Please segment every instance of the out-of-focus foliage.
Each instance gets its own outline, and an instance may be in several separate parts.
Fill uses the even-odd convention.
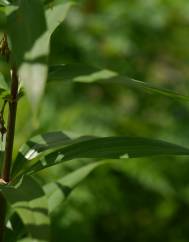
[[[131,77],[177,91],[184,94],[189,94],[189,71],[188,67],[189,49],[188,41],[189,37],[188,24],[189,1],[185,0],[148,0],[144,1],[136,0],[84,0],[78,1],[78,5],[73,8],[64,24],[58,28],[52,39],[51,55],[48,61],[52,64],[58,64],[76,62],[86,63],[105,68],[109,68]],[[189,223],[189,180],[188,176],[189,164],[187,158],[165,158],[135,159],[128,162],[112,162],[112,165],[99,168],[78,188],[74,191],[66,203],[57,209],[56,213],[52,214],[52,242],[60,241],[73,242],[80,240],[84,242],[147,241],[186,242],[189,237],[188,227]],[[68,83],[63,81],[47,85],[45,98],[42,104],[39,120],[33,120],[30,113],[26,99],[22,99],[19,106],[16,135],[16,147],[20,146],[37,129],[36,133],[49,130],[67,130],[81,134],[104,135],[143,136],[162,139],[187,146],[189,142],[189,130],[188,126],[189,114],[189,104],[185,102],[180,102],[158,95],[153,95],[126,87],[112,84],[96,83],[88,85],[80,83]],[[41,182],[60,177],[76,167],[83,160],[79,160],[51,169],[44,170],[39,176]],[[6,71],[6,65],[2,63],[1,67]]]

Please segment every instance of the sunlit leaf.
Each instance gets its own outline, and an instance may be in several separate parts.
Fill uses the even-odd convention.
[[[56,148],[62,146],[66,144],[71,140],[67,135],[62,132],[57,132],[51,132],[40,135],[34,137],[21,147],[18,154],[13,166],[12,173],[13,176],[17,173],[22,170],[22,168],[26,165],[26,160],[31,160],[39,156],[41,152],[43,152],[50,149]]]
[[[49,212],[53,212],[68,196],[76,186],[80,183],[95,169],[100,166],[104,164],[104,162],[94,162],[96,163],[89,164],[78,169],[70,173],[64,177],[60,179],[55,182],[50,183],[44,186],[44,189],[46,194],[48,198]]]
[[[47,23],[49,35],[51,35],[55,30],[64,20],[70,8],[74,3],[70,1],[68,2],[60,1],[54,1],[53,5],[49,6],[51,7],[47,9],[45,14],[46,16]]]
[[[20,1],[19,2],[18,9],[12,12],[8,17],[8,29],[12,44],[12,52],[14,59],[18,66],[22,64],[23,61],[27,60],[29,61],[28,55],[32,49],[36,41],[43,35],[46,30],[46,24],[44,12],[43,7],[40,0],[22,0]]]
[[[8,17],[8,28],[10,37],[12,44],[12,49],[14,61],[19,68],[20,79],[24,86],[33,110],[36,110],[43,94],[47,77],[47,69],[48,71],[47,63],[49,52],[49,46],[51,35],[58,26],[64,19],[68,10],[72,3],[61,3],[53,5],[52,8],[46,10],[46,14],[44,11],[43,6],[40,0],[21,0],[19,3],[19,8],[11,13]]]
[[[41,53],[37,53],[35,50],[41,37],[43,36],[47,29],[46,24],[45,16],[42,4],[40,0],[21,0],[19,3],[19,8],[12,12],[8,17],[8,30],[11,41],[12,47],[13,60],[17,65],[19,69],[20,78],[25,88],[28,97],[31,103],[33,108],[36,107],[41,97],[44,87],[45,80],[47,75],[46,56],[41,56]]]
[[[6,0],[0,0],[0,6],[6,6],[10,4],[10,2]]]
[[[98,82],[102,83],[113,83],[119,85],[124,85],[128,86],[132,88],[137,88],[142,90],[146,90],[152,93],[157,93],[163,95],[180,100],[185,100],[189,101],[189,96],[182,95],[175,92],[174,91],[163,88],[157,87],[153,85],[148,82],[143,82],[123,75],[119,75],[119,74],[110,70],[106,70],[106,69],[103,70],[83,64],[69,64],[67,65],[59,65],[51,66],[49,69],[49,73],[48,78],[49,82],[52,81],[70,81],[88,83]]]
[[[63,142],[62,147],[60,146],[55,150],[50,150],[43,158],[43,156],[28,160],[26,156],[24,159],[25,165],[21,172],[20,176],[28,173],[30,174],[38,171],[47,167],[55,165],[65,161],[81,158],[109,159],[115,159],[130,158],[150,156],[165,155],[189,155],[189,149],[184,147],[173,144],[166,142],[147,138],[129,137],[81,137]],[[18,177],[18,173],[14,173],[14,176]]]
[[[49,225],[50,223],[48,215],[48,206],[46,198],[44,192],[40,186],[35,180],[30,177],[25,176],[21,184],[18,188],[9,188],[2,190],[5,196],[12,209],[18,214],[26,228],[30,237],[38,241],[49,241]]]

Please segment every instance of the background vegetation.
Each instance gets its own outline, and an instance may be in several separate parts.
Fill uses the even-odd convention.
[[[184,242],[189,240],[189,178],[188,173],[189,167],[188,158],[161,157],[157,158],[133,159],[126,162],[120,161],[112,162],[111,166],[106,166],[99,168],[88,177],[71,195],[52,217],[52,241],[75,242],[78,238],[82,242],[122,242],[149,241]],[[189,2],[185,0],[115,0],[81,0],[70,12],[65,22],[55,32],[52,41],[51,55],[49,60],[51,64],[78,62],[89,63],[93,65],[112,69],[131,77],[174,90],[187,95],[189,86],[189,60],[189,47],[188,43],[189,35],[188,27],[189,23]],[[189,114],[189,106],[187,102],[179,102],[173,99],[147,93],[114,84],[89,84],[58,82],[57,85],[49,83],[46,88],[46,93],[42,105],[39,120],[34,120],[31,116],[27,101],[24,97],[19,104],[16,134],[16,146],[18,147],[31,135],[51,130],[66,130],[81,134],[90,134],[103,136],[110,135],[115,135],[155,137],[161,139],[188,146],[189,130],[188,126]],[[41,182],[62,176],[75,167],[81,160],[67,163],[44,171],[37,175]]]

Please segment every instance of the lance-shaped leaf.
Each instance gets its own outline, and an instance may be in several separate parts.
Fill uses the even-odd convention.
[[[16,7],[14,12],[13,10],[8,17],[8,29],[11,40],[12,46],[12,52],[15,64],[16,63],[19,67],[24,61],[28,60],[27,57],[31,51],[35,43],[45,32],[47,28],[46,23],[45,16],[43,8],[41,1],[37,0],[20,0],[17,9]]]
[[[59,65],[51,66],[49,69],[49,73],[48,78],[49,82],[54,81],[71,81],[76,82],[91,83],[95,82],[112,83],[120,85],[125,85],[130,87],[148,91],[152,93],[156,93],[177,99],[181,100],[185,100],[189,101],[189,96],[179,94],[173,91],[163,88],[157,87],[149,83],[133,79],[123,75],[120,75],[117,73],[107,69],[101,70],[97,68],[83,64],[68,64],[66,65]]]
[[[42,55],[45,53],[36,52],[36,47],[46,31],[47,28],[43,6],[40,0],[21,0],[19,2],[18,9],[12,12],[8,17],[8,30],[11,41],[13,58],[14,63],[16,63],[19,70],[20,79],[24,86],[26,91],[26,93],[33,108],[35,108],[39,101],[41,97],[44,88],[44,84],[47,76],[47,67],[46,63],[47,55]]]
[[[66,2],[64,1],[60,1],[54,1],[53,4],[50,5],[50,8],[47,9],[45,14],[46,16],[48,29],[49,35],[53,35],[52,34],[57,27],[63,22],[70,8],[74,3],[70,1]]]
[[[12,209],[18,214],[26,228],[30,237],[36,241],[49,241],[49,225],[50,223],[48,215],[48,206],[46,198],[43,190],[37,182],[33,179],[31,177],[25,176],[21,184],[18,188],[13,188],[7,187],[7,189],[3,189],[3,193],[5,196]]]
[[[50,183],[44,186],[44,189],[48,199],[49,211],[49,212],[53,212],[68,196],[76,186],[82,182],[93,170],[102,165],[106,163],[104,162],[94,162],[94,163],[86,165],[70,173],[64,177],[60,179],[55,182]]]
[[[8,17],[8,28],[10,37],[12,44],[12,49],[14,61],[19,68],[20,79],[24,86],[29,100],[34,111],[36,109],[40,101],[43,94],[47,77],[48,68],[47,65],[47,61],[49,53],[49,46],[51,35],[57,27],[64,19],[68,10],[72,3],[62,3],[56,4],[46,11],[45,14],[41,0],[20,0],[19,3],[19,8],[12,12]]]
[[[61,162],[75,159],[80,158],[93,158],[101,160],[104,159],[111,159],[130,158],[150,156],[159,155],[189,155],[189,149],[181,146],[162,141],[151,139],[146,138],[130,137],[105,137],[101,138],[93,137],[79,137],[70,141],[57,149],[55,151],[51,150],[48,154],[43,157],[38,157],[38,159],[25,160],[26,166],[19,175],[22,176],[27,173],[30,174],[38,171],[47,167],[55,165]],[[15,174],[16,178],[19,174]]]
[[[56,131],[58,132],[50,132],[39,135],[36,136],[30,139],[26,144],[22,145],[17,156],[13,166],[12,172],[12,176],[13,176],[23,169],[23,167],[27,165],[27,160],[31,160],[39,156],[40,156],[41,153],[54,148],[61,147],[71,141],[71,139],[64,133],[60,131]]]

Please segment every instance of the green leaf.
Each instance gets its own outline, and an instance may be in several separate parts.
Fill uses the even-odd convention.
[[[48,81],[50,82],[53,81],[71,81],[78,77],[84,76],[89,77],[100,70],[95,67],[83,64],[67,64],[65,65],[54,65],[49,67]]]
[[[43,94],[47,77],[48,68],[47,65],[47,61],[49,53],[49,47],[51,35],[58,26],[64,19],[72,3],[59,3],[55,4],[52,8],[46,10],[46,14],[44,11],[42,2],[39,0],[21,0],[19,3],[19,8],[14,11],[11,11],[11,13],[8,17],[8,29],[12,45],[12,49],[14,61],[19,68],[20,79],[24,86],[27,95],[31,105],[34,111],[36,110]]]
[[[9,86],[8,85],[5,80],[3,75],[0,73],[0,97],[5,97],[10,94]]]
[[[12,209],[18,214],[26,228],[30,237],[36,241],[49,241],[49,225],[50,223],[48,215],[48,206],[46,198],[43,190],[35,180],[30,177],[25,176],[21,184],[18,188],[13,188],[7,187],[7,189],[3,189],[3,192]]]
[[[46,242],[43,240],[38,240],[30,238],[25,238],[17,241],[18,242]]]
[[[55,148],[62,146],[66,144],[71,140],[67,135],[62,132],[50,132],[39,135],[34,137],[25,144],[21,146],[21,147],[14,163],[12,171],[12,176],[13,176],[23,169],[23,167],[28,164],[25,164],[27,160],[31,160],[39,156],[42,152]]]
[[[0,6],[6,6],[10,4],[9,1],[5,0],[0,0]]]
[[[6,82],[2,74],[0,72],[0,93],[2,89],[3,90],[9,90],[8,84]]]
[[[168,196],[171,197],[175,196],[179,197],[179,195],[175,190],[174,186],[173,185],[169,179],[159,168],[162,164],[162,160],[161,159],[161,164],[158,162],[154,162],[150,159],[146,159],[141,161],[140,159],[136,159],[134,160],[128,160],[126,164],[124,164],[121,159],[119,162],[113,163],[113,168],[114,170],[127,176],[127,177],[131,177],[136,181],[143,186],[164,196]]]
[[[84,180],[93,170],[102,165],[106,163],[104,162],[94,162],[96,163],[89,164],[78,169],[70,173],[64,177],[55,182],[50,183],[44,186],[44,189],[48,199],[49,212],[53,212],[68,196],[76,186]]]
[[[0,30],[3,31],[5,30],[6,26],[6,15],[4,10],[3,7],[0,7]]]
[[[69,1],[69,2],[55,1],[52,7],[52,4],[51,7],[47,9],[45,14],[46,16],[47,23],[49,35],[53,35],[52,34],[55,30],[64,20],[67,14],[70,9],[71,5],[72,7],[74,3]]]
[[[17,242],[17,240],[16,240],[14,232],[10,229],[8,228],[6,228],[5,232],[5,236],[4,240],[7,242]]]
[[[21,219],[18,214],[12,211],[11,212],[13,213],[9,215],[9,222],[11,226],[10,226],[12,230],[14,233],[14,237],[18,239],[19,238],[23,238],[25,234],[26,236],[27,232],[27,231]]]
[[[68,11],[72,4],[71,2],[67,3],[60,3],[56,5],[56,4],[50,7],[52,8],[46,10],[45,15],[46,20],[47,24],[47,30],[37,41],[28,55],[29,61],[35,62],[33,64],[29,63],[26,64],[24,68],[23,73],[21,76],[23,76],[23,79],[27,79],[28,75],[29,76],[31,77],[30,84],[27,83],[28,91],[28,96],[32,105],[33,109],[38,106],[39,103],[44,91],[45,85],[47,78],[48,67],[47,66],[47,58],[49,54],[50,50],[50,42],[51,36],[57,27],[62,23],[66,16]],[[26,84],[25,87],[26,89]]]
[[[185,100],[189,101],[189,96],[178,94],[170,90],[162,88],[157,87],[149,83],[140,81],[135,79],[124,76],[110,70],[106,70],[106,69],[103,70],[83,64],[70,64],[66,65],[59,65],[51,66],[49,69],[48,80],[49,82],[54,81],[70,81],[88,83],[98,82],[111,83],[128,86],[132,88],[137,88],[143,90],[149,91],[152,93],[156,93],[170,97],[180,100]]]
[[[30,174],[36,172],[45,168],[51,166],[58,164],[61,162],[75,159],[80,158],[84,158],[107,159],[115,159],[130,158],[150,156],[165,155],[189,155],[189,149],[181,146],[162,141],[151,139],[146,138],[130,137],[104,137],[100,138],[96,137],[78,137],[80,138],[73,139],[63,143],[63,147],[60,147],[55,150],[51,150],[44,156],[28,160],[25,155],[25,166],[19,175],[20,177],[27,173]],[[14,176],[18,177],[18,173],[13,175],[16,175]]]
[[[47,53],[38,52],[38,47],[41,43],[40,41],[47,29],[44,11],[43,6],[40,0],[20,0],[19,3],[19,8],[12,12],[8,17],[8,30],[11,41],[12,47],[13,60],[17,65],[19,72],[21,81],[25,87],[26,93],[33,108],[37,106],[39,102],[44,89],[44,84],[47,77]]]
[[[35,43],[45,32],[47,28],[46,26],[45,13],[44,15],[43,5],[42,5],[40,0],[20,0],[19,2],[18,9],[12,12],[8,17],[8,29],[12,45],[12,50],[14,61],[18,66],[22,64],[23,61],[28,60],[29,62],[29,60],[28,56],[33,47]]]

